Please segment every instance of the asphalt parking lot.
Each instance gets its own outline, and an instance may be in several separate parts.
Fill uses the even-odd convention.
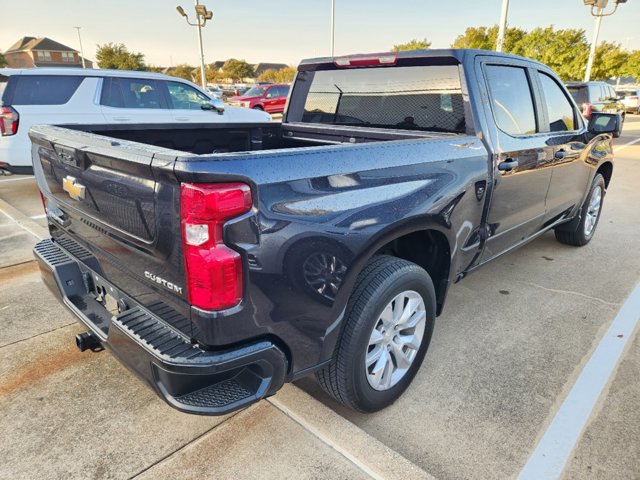
[[[559,244],[551,232],[492,263],[451,288],[444,314],[438,319],[430,350],[412,386],[398,402],[378,414],[362,415],[342,408],[326,396],[311,377],[289,386],[272,398],[230,416],[213,418],[185,415],[168,407],[107,353],[78,353],[73,336],[83,330],[42,284],[30,251],[37,238],[46,236],[42,206],[32,177],[0,177],[0,431],[0,478],[77,478],[441,478],[523,478],[540,464],[536,446],[563,441],[552,436],[563,411],[579,410],[591,394],[597,401],[577,430],[577,441],[571,443],[562,476],[569,479],[640,479],[640,342],[637,330],[614,332],[611,342],[624,350],[612,374],[604,376],[604,387],[582,375],[603,350],[598,346],[640,280],[640,134],[640,116],[628,116],[623,136],[615,141],[616,165],[595,239],[582,249]],[[572,403],[576,384],[585,396]],[[631,311],[637,321],[640,310]]]

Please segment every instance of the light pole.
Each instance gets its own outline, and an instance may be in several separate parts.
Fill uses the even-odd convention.
[[[335,34],[335,0],[331,0],[331,40],[330,44],[331,50],[331,54],[332,58],[334,56]]]
[[[614,9],[609,13],[603,13],[608,4],[608,0],[583,0],[584,4],[590,7],[590,14],[595,17],[595,26],[593,39],[590,48],[590,52],[585,73],[584,81],[586,82],[590,81],[592,68],[594,62],[600,28],[602,17],[613,15],[621,3],[626,3],[627,0],[614,0]]]
[[[206,6],[199,4],[199,0],[195,0],[196,23],[190,22],[187,15],[181,6],[176,7],[176,9],[181,16],[183,16],[189,25],[197,27],[198,38],[200,54],[201,84],[203,88],[206,88],[206,80],[204,56],[201,30],[206,24],[207,20],[211,20],[214,12],[207,10]]]
[[[501,16],[496,47],[496,52],[502,52],[504,44],[507,20],[508,10],[509,4],[509,0],[503,0],[501,12]]]
[[[77,29],[78,37],[79,38],[80,50],[82,64],[82,68],[86,68],[85,64],[85,60],[83,50],[82,44],[80,31],[81,27],[79,26],[72,27],[76,29]]]

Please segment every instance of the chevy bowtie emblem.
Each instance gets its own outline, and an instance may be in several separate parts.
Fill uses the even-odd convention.
[[[63,190],[67,192],[71,198],[76,200],[80,200],[85,198],[85,193],[86,187],[78,183],[75,177],[68,176],[63,179]]]

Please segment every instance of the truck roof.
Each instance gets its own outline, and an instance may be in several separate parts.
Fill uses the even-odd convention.
[[[305,59],[300,62],[300,66],[333,63],[337,59],[357,56],[370,57],[388,56],[393,55],[399,58],[438,58],[447,57],[456,59],[459,63],[463,63],[464,60],[470,57],[491,55],[489,56],[502,57],[527,61],[548,68],[546,65],[535,60],[517,55],[489,50],[473,49],[422,49],[416,50],[393,52],[386,52],[364,53],[332,57],[322,57]]]

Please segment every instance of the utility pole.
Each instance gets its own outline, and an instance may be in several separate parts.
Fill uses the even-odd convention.
[[[590,8],[590,14],[596,18],[594,34],[590,48],[590,52],[585,73],[584,81],[586,82],[590,81],[595,56],[602,17],[612,15],[616,12],[619,5],[628,1],[626,0],[614,0],[614,9],[609,13],[604,14],[604,10],[607,6],[609,0],[583,0],[584,4]]]
[[[509,0],[503,0],[502,4],[501,15],[498,34],[496,49],[497,52],[502,52],[504,46],[504,42],[506,30],[508,11],[509,4]]]
[[[196,23],[190,22],[187,15],[181,6],[176,7],[176,9],[180,15],[184,17],[189,25],[197,27],[199,49],[200,55],[201,84],[203,88],[206,88],[206,72],[204,58],[202,37],[202,33],[201,29],[206,25],[207,20],[211,20],[214,12],[207,10],[206,6],[199,4],[199,0],[195,0]]]
[[[591,73],[595,56],[597,45],[600,27],[602,19],[602,7],[598,7],[597,12],[595,16],[595,27],[594,34],[590,48],[590,51],[587,64],[584,81],[586,82],[590,81]]]
[[[331,53],[332,58],[335,54],[334,45],[335,47],[335,0],[331,0],[331,41],[330,43]]]
[[[77,30],[79,41],[80,47],[80,51],[82,66],[82,68],[86,68],[85,63],[85,58],[84,56],[82,43],[80,31],[81,27],[80,26],[76,26],[72,28],[78,29]]]

